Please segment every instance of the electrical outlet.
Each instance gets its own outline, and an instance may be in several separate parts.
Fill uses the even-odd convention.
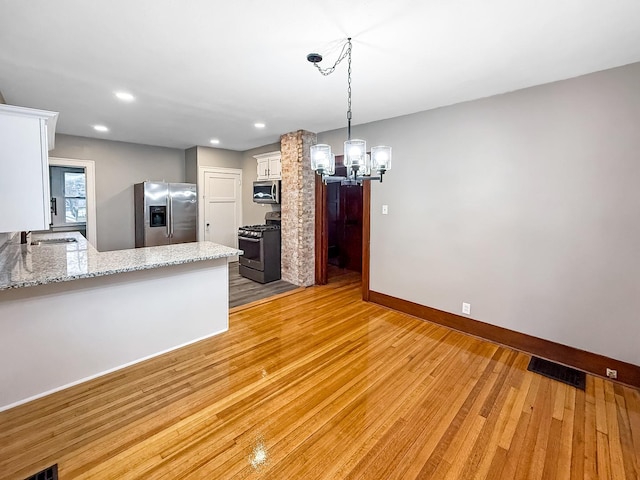
[[[383,215],[387,215],[388,213],[388,205],[382,205],[382,213]]]
[[[609,378],[613,379],[617,379],[617,370],[606,368],[606,376]]]
[[[471,307],[472,306],[468,303],[464,303],[463,301],[462,306],[462,313],[465,314],[470,315]]]

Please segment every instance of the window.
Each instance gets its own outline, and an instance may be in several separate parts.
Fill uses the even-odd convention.
[[[65,213],[65,223],[75,223],[86,222],[86,182],[85,173],[64,172],[64,191]]]

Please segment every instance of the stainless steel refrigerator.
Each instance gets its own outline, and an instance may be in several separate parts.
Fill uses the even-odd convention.
[[[191,242],[196,242],[197,202],[196,185],[184,183],[144,182],[134,185],[135,223],[135,247],[142,247]]]

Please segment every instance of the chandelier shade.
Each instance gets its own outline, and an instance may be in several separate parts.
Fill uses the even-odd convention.
[[[349,169],[356,167],[356,169],[365,169],[367,158],[366,141],[359,139],[352,139],[344,142],[344,165]]]
[[[332,154],[330,145],[324,144],[318,144],[312,146],[310,150],[311,164],[312,170],[327,174],[331,174],[335,173],[335,156]]]
[[[385,172],[391,169],[392,149],[390,146],[377,146],[371,148],[371,169],[378,172]]]

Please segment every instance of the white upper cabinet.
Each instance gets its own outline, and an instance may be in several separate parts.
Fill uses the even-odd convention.
[[[257,161],[257,180],[281,180],[281,153],[278,151],[253,156]]]
[[[0,104],[0,203],[4,206],[0,212],[0,232],[7,232],[40,230],[49,228],[50,220],[49,177],[48,150],[53,148],[55,139],[55,129],[58,113]]]

